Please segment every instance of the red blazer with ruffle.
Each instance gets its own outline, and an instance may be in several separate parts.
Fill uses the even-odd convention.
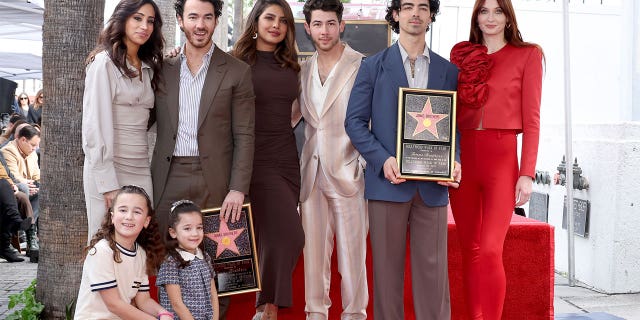
[[[454,46],[451,53],[451,61],[460,68],[458,87],[457,124],[459,130],[482,128],[489,129],[514,129],[519,133],[523,133],[520,170],[520,175],[534,177],[539,142],[540,120],[540,107],[542,80],[542,52],[537,46],[518,47],[508,44],[498,51],[490,55],[486,54],[486,47],[465,41]]]

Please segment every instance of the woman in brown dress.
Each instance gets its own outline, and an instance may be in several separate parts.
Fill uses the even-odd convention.
[[[299,162],[292,125],[299,112],[293,110],[292,106],[299,93],[298,74],[300,69],[294,45],[295,35],[294,19],[289,5],[283,0],[258,0],[249,15],[244,33],[238,41],[233,52],[235,56],[251,65],[254,88],[256,97],[255,106],[255,150],[253,172],[249,196],[251,200],[253,210],[262,286],[262,290],[258,295],[256,304],[257,310],[254,320],[265,319],[277,319],[278,308],[292,306],[292,273],[304,246],[304,234],[297,208],[300,189],[300,179]]]

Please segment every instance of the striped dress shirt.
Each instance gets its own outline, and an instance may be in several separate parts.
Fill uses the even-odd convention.
[[[211,57],[216,45],[212,45],[210,49],[203,57],[203,63],[194,76],[189,69],[185,52],[186,43],[181,50],[180,58],[181,62],[180,75],[179,106],[178,130],[174,152],[173,156],[199,156],[197,135],[198,127],[198,115],[200,107],[201,94],[210,63]]]
[[[416,57],[413,74],[411,68],[411,64],[408,53],[406,51],[403,47],[401,43],[398,43],[401,56],[407,77],[409,87],[413,88],[417,88],[426,89],[428,84],[428,77],[430,58],[428,45],[427,47],[426,43],[423,54]]]

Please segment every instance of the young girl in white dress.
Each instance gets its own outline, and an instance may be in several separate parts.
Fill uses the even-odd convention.
[[[162,260],[164,249],[158,231],[158,226],[155,220],[149,197],[142,187],[128,185],[121,188],[115,196],[112,208],[106,213],[101,226],[85,250],[87,254],[84,262],[81,283],[75,313],[75,319],[121,319],[150,320],[155,319],[166,320],[173,319],[173,314],[162,307],[150,297],[148,275],[153,274]]]

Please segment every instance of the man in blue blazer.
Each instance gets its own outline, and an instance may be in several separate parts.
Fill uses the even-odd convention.
[[[407,87],[452,90],[457,88],[457,68],[427,47],[425,35],[439,10],[439,0],[392,0],[387,10],[386,18],[394,32],[399,33],[399,40],[392,46],[362,62],[350,96],[345,122],[346,131],[354,145],[367,162],[365,174],[365,196],[368,200],[374,276],[374,319],[399,320],[404,319],[404,279],[407,225],[410,229],[410,241],[413,296],[416,319],[450,319],[449,287],[447,268],[447,219],[448,187],[458,187],[460,179],[459,147],[456,146],[455,182],[440,182],[408,181],[399,178],[399,171],[395,157],[397,124],[397,108],[399,87]]]

